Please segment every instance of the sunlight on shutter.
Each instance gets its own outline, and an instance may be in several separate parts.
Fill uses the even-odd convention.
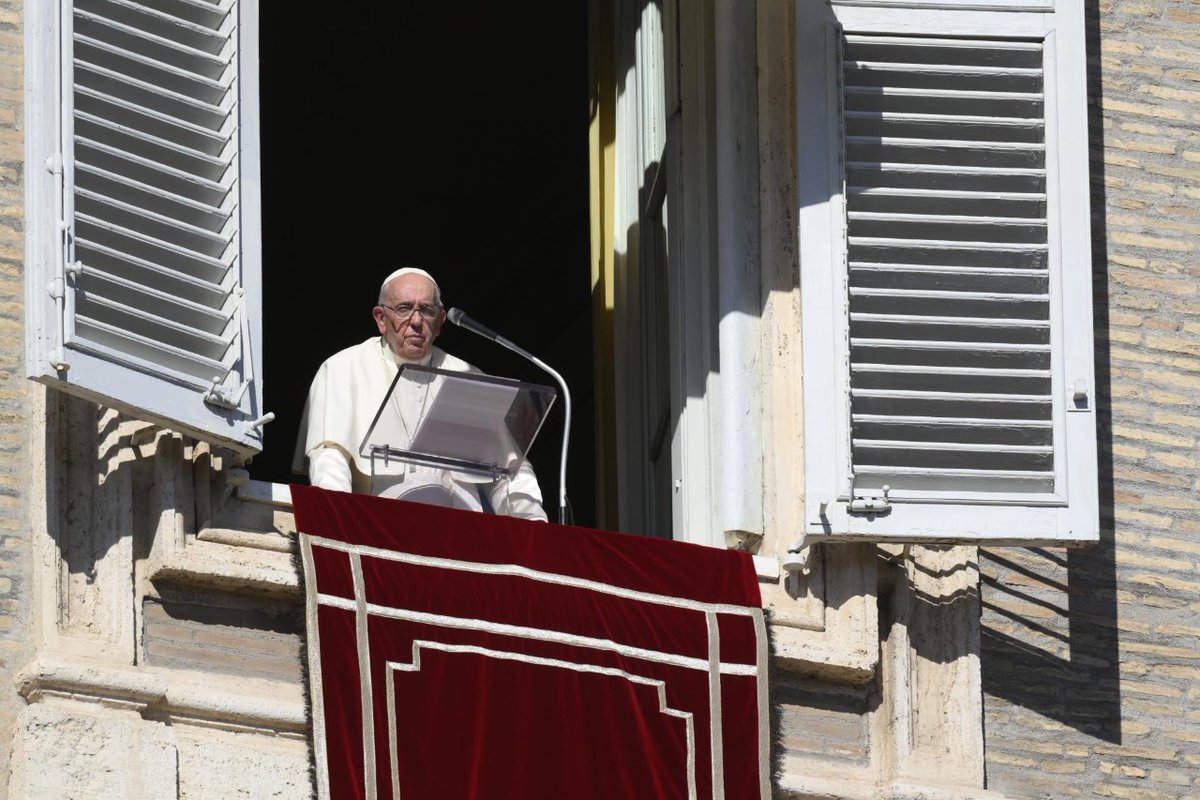
[[[1049,492],[1054,490],[1049,283],[1042,52],[1041,43],[847,35],[843,68],[853,471],[857,486],[996,492]]]
[[[76,0],[73,18],[73,201],[75,281],[72,346],[118,356],[141,369],[200,389],[244,367],[238,295],[237,17],[230,3],[199,0]]]

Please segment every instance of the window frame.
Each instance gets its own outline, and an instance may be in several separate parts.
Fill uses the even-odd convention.
[[[1086,79],[1082,5],[1076,0],[1060,0],[1057,8],[974,3],[968,8],[933,2],[818,3],[801,0],[796,10],[797,93],[797,115],[800,259],[801,263],[805,441],[805,535],[815,539],[858,538],[892,541],[960,541],[1008,543],[1054,543],[1096,541],[1099,529],[1096,448],[1087,149],[1066,144],[1087,141]],[[1044,41],[1047,199],[1050,269],[1053,416],[1056,478],[1054,495],[956,493],[916,500],[894,499],[888,514],[849,514],[847,504],[853,497],[871,497],[854,492],[850,456],[849,349],[846,309],[845,228],[841,141],[840,50],[842,33],[971,36],[990,39],[1035,38]],[[1080,383],[1088,395],[1085,409],[1075,410],[1070,395]]]

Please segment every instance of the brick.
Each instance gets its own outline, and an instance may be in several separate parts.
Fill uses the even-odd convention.
[[[1003,752],[1004,751],[989,750],[987,753],[987,759],[989,763],[1002,764],[1030,768],[1038,766],[1038,762],[1032,759]]]
[[[1156,626],[1157,633],[1174,636],[1184,636],[1196,638],[1200,638],[1200,628],[1192,626],[1169,624]]]
[[[1172,8],[1168,8],[1166,12],[1166,18],[1171,21],[1186,24],[1195,24],[1200,23],[1200,12],[1190,9]]]
[[[1200,501],[1193,498],[1158,495],[1149,495],[1144,498],[1145,502],[1158,508],[1165,509],[1193,510],[1200,509]]]
[[[1183,469],[1195,469],[1198,463],[1196,459],[1190,456],[1167,453],[1154,453],[1154,460],[1166,465]]]
[[[1150,347],[1195,355],[1200,355],[1200,343],[1190,338],[1147,335],[1145,341]]]
[[[1136,120],[1128,120],[1120,122],[1118,127],[1124,131],[1149,135],[1163,135],[1164,129],[1159,126]],[[1138,189],[1139,185],[1136,181],[1134,187]]]
[[[1193,447],[1196,441],[1194,437],[1163,433],[1153,430],[1123,425],[1113,425],[1113,435],[1138,441],[1150,441],[1170,446],[1183,447]]]
[[[1124,681],[1122,684],[1122,694],[1126,692],[1149,695],[1158,697],[1179,698],[1183,696],[1183,692],[1179,689],[1175,687],[1154,683],[1148,683],[1132,681]]]
[[[1124,800],[1177,800],[1175,796],[1149,789],[1136,788],[1115,784],[1099,784],[1094,787],[1094,791],[1097,796],[1122,798]]]
[[[1162,404],[1181,405],[1189,406],[1195,401],[1191,396],[1162,390],[1152,389],[1149,392],[1150,399],[1156,403]]]
[[[1182,488],[1191,488],[1191,478],[1185,474],[1162,472],[1136,468],[1124,465],[1117,465],[1114,469],[1114,478],[1123,481],[1134,481],[1150,483],[1155,483]]]
[[[1122,631],[1135,633],[1145,635],[1149,635],[1152,629],[1150,625],[1143,623],[1139,623],[1123,617],[1117,620],[1117,628]]]
[[[1040,742],[1028,740],[1013,741],[1009,746],[1022,751],[1053,755],[1062,755],[1064,751],[1063,747],[1060,743],[1052,742]]]
[[[1119,775],[1125,777],[1134,777],[1141,778],[1147,775],[1147,771],[1137,766],[1126,764],[1117,764],[1102,761],[1099,767],[1101,772],[1112,775]]]
[[[1126,566],[1132,566],[1189,572],[1193,569],[1194,563],[1189,560],[1161,558],[1143,555],[1138,553],[1118,551],[1116,555],[1116,560],[1119,565]]]
[[[1152,297],[1141,297],[1122,294],[1117,294],[1110,297],[1110,302],[1123,307],[1144,310],[1153,310],[1158,308],[1159,304],[1158,300]]]
[[[1127,546],[1139,546],[1145,542],[1146,538],[1143,534],[1126,529],[1121,529],[1114,533],[1115,540],[1118,545]],[[1141,503],[1139,499],[1136,503]]]
[[[1200,743],[1200,730],[1165,730],[1161,733],[1167,738],[1174,740],[1195,743]]]
[[[1183,112],[1173,108],[1167,108],[1147,103],[1136,103],[1122,101],[1106,96],[1103,101],[1103,109],[1105,113],[1121,112],[1160,119],[1181,121],[1187,118]]]
[[[1113,270],[1110,274],[1110,280],[1123,285],[1158,292],[1170,293],[1195,294],[1196,288],[1192,281],[1148,275],[1141,271]],[[1145,246],[1154,246],[1161,238],[1115,232],[1110,235],[1116,241],[1143,242]],[[1179,240],[1161,240],[1170,243],[1174,249],[1194,249],[1194,246],[1182,247],[1192,243]]]
[[[1137,641],[1127,641],[1122,644],[1123,649],[1130,652],[1135,652],[1172,658],[1195,659],[1197,655],[1196,649],[1170,646]],[[1162,585],[1159,581],[1171,581],[1161,576],[1147,575],[1135,575],[1127,580],[1137,583],[1144,583],[1150,585]],[[1190,586],[1194,592],[1195,582],[1172,581],[1181,586],[1175,587]]]
[[[1112,147],[1137,152],[1163,154],[1176,154],[1176,145],[1172,142],[1162,142],[1142,140],[1122,139],[1111,137],[1105,140],[1106,147]]]
[[[1136,55],[1142,55],[1145,51],[1144,45],[1134,42],[1122,41],[1117,39],[1107,38],[1102,41],[1101,46],[1103,52],[1122,53]]]
[[[1108,336],[1109,341],[1114,341],[1129,344],[1137,344],[1142,342],[1143,334],[1139,331],[1134,330],[1129,331],[1118,329],[1109,329]]]
[[[1190,552],[1200,554],[1200,542],[1191,540],[1172,537],[1165,537],[1160,536],[1148,538],[1148,543],[1153,547],[1176,551]]]
[[[1200,359],[1191,358],[1186,356],[1176,356],[1156,351],[1147,351],[1143,349],[1132,349],[1114,346],[1109,350],[1114,360],[1119,362],[1157,365],[1175,367],[1185,371],[1200,372]]]
[[[1144,317],[1140,315],[1132,314],[1110,313],[1108,319],[1110,326],[1131,327],[1137,327],[1143,324]]]
[[[1124,457],[1137,459],[1141,460],[1147,457],[1147,450],[1126,443],[1114,442],[1112,446],[1112,450],[1113,454]]]
[[[1187,103],[1191,103],[1200,102],[1200,91],[1196,91],[1192,89],[1176,89],[1171,86],[1154,86],[1142,83],[1141,90],[1152,97],[1159,97],[1163,100],[1180,101]]]
[[[1171,597],[1165,597],[1157,595],[1150,594],[1141,596],[1140,602],[1149,607],[1167,609],[1178,609],[1186,605],[1184,601]]]
[[[1200,173],[1200,171],[1190,168],[1178,167],[1155,163],[1149,163],[1142,165],[1134,160],[1133,166],[1140,166],[1147,172],[1152,174],[1185,179],[1190,181],[1195,180]]]
[[[1154,318],[1150,318],[1145,321],[1145,327],[1156,330],[1174,333],[1180,331],[1180,324],[1173,320]]]
[[[1154,382],[1190,388],[1200,389],[1200,377],[1189,376],[1176,373],[1160,371],[1147,371],[1145,374],[1146,379]]]

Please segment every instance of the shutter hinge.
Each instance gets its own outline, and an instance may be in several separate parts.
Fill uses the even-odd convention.
[[[243,381],[236,387],[228,387],[223,385],[225,379],[232,371],[231,367],[224,376],[217,376],[212,379],[211,386],[203,394],[202,398],[204,402],[231,410],[237,410],[240,406],[241,401],[250,383]]]
[[[882,496],[877,497],[855,496],[847,503],[847,512],[851,514],[882,515],[890,513],[891,507],[889,499],[890,485],[881,486]]]

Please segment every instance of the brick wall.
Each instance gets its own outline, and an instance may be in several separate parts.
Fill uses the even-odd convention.
[[[1200,432],[1200,122],[1200,8],[1190,2],[1087,2],[1089,13],[1093,235],[1100,422],[1101,545],[1087,550],[993,549],[980,553],[983,587],[982,658],[988,786],[1013,798],[1106,797],[1165,800],[1200,797],[1200,491],[1196,470]]]
[[[28,457],[28,405],[31,386],[24,376],[23,353],[23,270],[24,250],[23,227],[23,96],[21,0],[0,0],[0,798],[6,794],[10,746],[15,720],[24,703],[15,690],[13,676],[30,658],[31,597],[30,541],[27,505],[29,464]]]

